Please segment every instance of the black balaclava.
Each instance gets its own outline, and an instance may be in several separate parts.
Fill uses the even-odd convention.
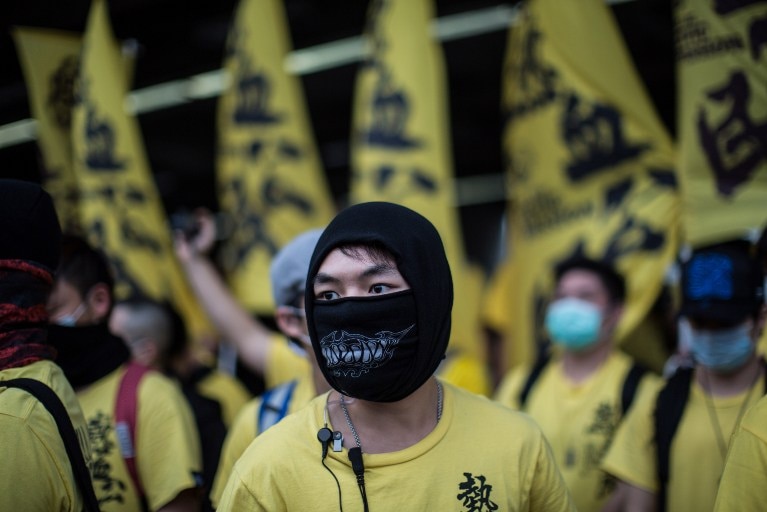
[[[444,357],[450,335],[453,288],[450,270],[440,236],[434,226],[423,216],[405,207],[390,203],[372,202],[352,206],[339,213],[327,227],[317,243],[309,266],[305,296],[305,305],[309,332],[313,348],[322,373],[330,385],[339,392],[368,401],[391,402],[403,399],[420,387],[433,374]],[[399,271],[411,287],[410,291],[364,298],[354,298],[314,302],[313,282],[323,261],[334,248],[347,245],[364,245],[378,242],[391,253]],[[370,307],[389,308],[388,304],[402,312],[393,315],[403,317],[401,331],[385,333],[408,339],[410,350],[408,357],[383,358],[379,364],[369,365],[364,370],[344,371],[342,375],[330,368],[323,354],[320,340],[339,336],[350,329],[357,330],[361,317],[370,318]],[[337,307],[338,316],[323,314],[323,322],[331,321],[336,332],[333,336],[327,334],[328,325],[317,326],[316,308]],[[369,338],[381,335],[380,325],[371,325],[369,333],[349,332],[353,336],[362,335]],[[346,314],[360,306],[367,310],[351,320]],[[368,380],[356,386],[349,380],[361,377]],[[415,322],[414,329],[403,324]],[[408,308],[414,309],[413,313],[405,313]]]

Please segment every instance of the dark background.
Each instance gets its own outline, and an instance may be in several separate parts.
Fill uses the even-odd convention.
[[[236,6],[236,0],[108,0],[113,30],[118,40],[135,39],[139,45],[133,88],[137,89],[221,68],[226,35]],[[454,164],[456,177],[488,176],[502,182],[500,92],[502,63],[508,34],[504,29],[443,43],[448,77]],[[214,169],[216,98],[191,102],[138,116],[152,170],[167,211],[205,206],[216,210]],[[674,133],[674,79],[671,4],[669,0],[609,1],[636,65],[665,124]],[[355,74],[357,63],[301,76],[315,137],[332,191],[338,203],[343,205],[349,188],[348,145]],[[83,32],[90,4],[89,0],[11,0],[2,6],[0,44],[0,126],[30,117],[25,85],[9,29],[16,24]],[[359,0],[284,0],[295,50],[361,34],[368,2]],[[500,186],[493,193],[460,208],[468,257],[491,270],[503,248],[499,236],[505,205]],[[28,142],[0,149],[0,176],[36,181],[41,179],[37,143]],[[440,17],[514,2],[474,0],[436,0],[436,15]]]

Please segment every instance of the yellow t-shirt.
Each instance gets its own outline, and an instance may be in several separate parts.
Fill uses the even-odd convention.
[[[550,443],[556,460],[573,497],[577,508],[583,512],[600,510],[614,488],[614,481],[600,469],[599,465],[610,444],[621,419],[621,395],[626,376],[632,365],[632,360],[622,352],[614,351],[600,368],[585,381],[575,384],[565,377],[560,359],[554,359],[545,367],[532,388],[526,402],[525,410],[540,426]],[[518,396],[530,372],[530,366],[513,369],[502,382],[495,397],[498,401],[513,408],[519,408]],[[643,394],[653,394],[660,384],[660,377],[647,373],[636,390],[635,401]]]
[[[311,366],[305,355],[301,354],[297,349],[292,348],[288,339],[280,335],[276,335],[272,337],[272,347],[269,352],[267,365],[264,377],[265,385],[266,389],[270,389],[285,382],[311,375]]]
[[[84,509],[84,501],[73,474],[71,463],[55,421],[44,405],[32,395],[21,389],[3,387],[0,382],[0,511],[61,511],[78,512]],[[45,384],[55,392],[67,410],[80,443],[86,464],[90,464],[90,450],[84,416],[74,392],[59,367],[51,361],[39,361],[27,366],[0,371],[0,381],[23,378],[30,378]]]
[[[234,377],[224,372],[214,369],[201,380],[197,384],[197,390],[201,395],[214,401],[221,405],[222,419],[227,428],[229,428],[240,410],[251,398],[250,394],[242,383]]]
[[[559,512],[575,510],[546,440],[537,425],[528,417],[484,398],[446,383],[444,387],[443,415],[435,429],[415,445],[396,452],[377,454],[363,454],[366,494],[370,509],[377,512],[397,511],[469,511],[486,510]],[[277,511],[311,510],[317,512],[337,512],[341,501],[343,510],[362,510],[360,492],[345,449],[337,453],[330,449],[322,467],[322,448],[317,439],[317,431],[324,426],[323,414],[328,394],[323,394],[311,401],[308,406],[286,418],[257,437],[236,464],[222,497],[218,511]],[[339,488],[330,472],[339,480]]]
[[[724,464],[724,454],[720,453],[717,431],[712,420],[712,411],[717,418],[722,438],[728,443],[745,399],[751,393],[746,407],[751,407],[759,398],[763,391],[764,379],[758,379],[753,389],[734,396],[708,398],[694,378],[687,404],[672,441],[669,459],[669,480],[667,484],[667,510],[676,512],[712,510]],[[602,464],[602,468],[627,483],[653,493],[658,493],[656,446],[654,442],[654,413],[657,397],[642,397],[634,405],[619,429],[612,445]]]
[[[715,504],[714,512],[734,512],[763,510],[767,504],[767,396],[763,398],[745,414],[737,431],[731,440],[729,450]]]
[[[182,393],[174,382],[157,372],[149,372],[143,376],[138,388],[135,445],[137,469],[150,509],[155,510],[165,505],[172,500],[183,490],[198,487],[202,464],[198,436],[192,413]],[[85,413],[92,452],[94,488],[103,512],[120,511],[141,511],[140,501],[121,454],[114,427],[114,412],[119,383],[125,371],[123,366],[91,385],[78,391],[77,395]]]
[[[223,446],[217,471],[210,495],[211,502],[215,508],[219,502],[234,465],[258,434],[258,412],[261,405],[261,397],[257,397],[248,402],[241,410],[228,432]],[[315,395],[314,385],[311,379],[304,378],[297,381],[288,404],[288,415],[304,407]]]

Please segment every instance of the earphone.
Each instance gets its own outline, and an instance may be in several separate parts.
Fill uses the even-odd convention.
[[[327,404],[326,402],[323,421],[324,425],[317,433],[317,438],[322,446],[322,452],[321,463],[325,469],[329,472],[334,479],[336,483],[338,491],[340,512],[343,512],[342,499],[342,494],[340,484],[337,478],[331,469],[326,465],[325,461],[331,441],[334,441],[334,451],[341,451],[342,447],[343,436],[339,431],[333,432],[328,428],[327,417]],[[338,449],[336,449],[336,445],[338,445]]]
[[[333,433],[328,427],[324,427],[319,430],[317,434],[317,438],[322,446],[322,459],[324,460],[327,455],[328,448],[333,437]]]
[[[341,487],[337,478],[333,472],[325,463],[325,461],[331,441],[333,442],[333,451],[338,452],[342,451],[343,441],[343,434],[339,431],[332,431],[327,425],[328,406],[326,401],[323,420],[324,426],[317,431],[317,438],[322,446],[322,454],[321,463],[325,468],[333,477],[337,485],[339,496],[339,510],[343,512]],[[362,459],[362,453],[359,447],[349,449],[348,458],[352,464],[352,468],[355,475],[363,503],[364,512],[368,512],[369,509],[367,500],[364,477],[364,465]]]

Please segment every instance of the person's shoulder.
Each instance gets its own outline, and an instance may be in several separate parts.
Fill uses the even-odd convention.
[[[485,424],[496,428],[500,425],[505,425],[516,428],[529,429],[533,431],[539,431],[537,423],[525,413],[510,408],[502,403],[443,382],[453,395],[454,399],[454,412],[460,416],[476,418],[477,424]]]
[[[150,390],[154,392],[158,392],[179,393],[181,388],[179,383],[174,379],[158,371],[151,369],[147,369],[141,378],[139,385],[139,389],[142,394]]]
[[[232,433],[244,430],[252,433],[253,437],[255,437],[257,418],[258,411],[262,402],[261,397],[259,396],[251,399],[242,406],[235,417],[229,430],[229,435],[235,435]]]
[[[237,471],[244,480],[265,478],[267,473],[280,474],[286,471],[291,471],[296,460],[302,460],[306,457],[316,453],[319,459],[321,451],[321,446],[316,436],[318,428],[315,419],[317,412],[313,406],[314,400],[310,405],[294,413],[288,415],[278,422],[256,436],[236,462]],[[263,464],[263,460],[270,460],[269,464]],[[255,426],[255,410],[252,422]],[[292,456],[286,457],[287,452]]]
[[[289,414],[288,414],[278,422],[259,434],[256,439],[258,444],[262,444],[266,446],[271,446],[285,442],[292,443],[295,439],[310,438],[319,446],[319,442],[316,440],[317,426],[320,422],[316,419],[321,416],[327,398],[326,393],[313,398],[308,404]]]
[[[223,392],[247,393],[245,386],[236,377],[218,369],[214,368],[200,381],[201,388],[206,388],[217,389]]]
[[[523,363],[513,367],[504,374],[493,396],[495,400],[508,406],[518,408],[518,396],[525,382],[532,371],[534,364]]]
[[[64,383],[66,388],[70,387],[60,367],[53,362],[48,360],[41,360],[25,366],[7,369],[0,372],[2,376],[2,380],[9,380],[19,378],[28,378],[36,380],[52,388],[61,387]]]
[[[161,373],[155,370],[150,369],[143,374],[137,386],[137,393],[139,402],[146,405],[153,404],[151,407],[172,408],[174,404],[182,404],[186,405],[186,400],[184,396],[180,385],[176,380]]]
[[[67,408],[78,402],[74,391],[59,366],[53,362],[46,360],[41,360],[26,366],[4,370],[0,374],[2,380],[8,380],[20,378],[27,378],[35,380],[45,385],[55,393]],[[32,407],[40,402],[30,394],[25,391],[19,391],[20,394],[11,393],[18,399],[29,405],[23,411],[19,410],[19,414],[29,414]]]

